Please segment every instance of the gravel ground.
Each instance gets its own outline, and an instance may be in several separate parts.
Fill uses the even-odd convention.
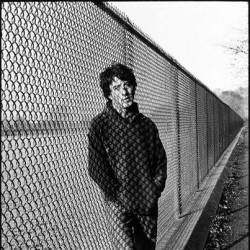
[[[226,166],[229,172],[228,178],[225,182],[222,195],[216,214],[213,219],[209,229],[209,234],[205,245],[204,250],[218,250],[216,249],[225,250],[246,250],[250,248],[248,243],[249,239],[249,220],[249,201],[248,196],[249,172],[248,155],[249,151],[248,144],[248,123],[244,128],[244,129],[236,146]]]

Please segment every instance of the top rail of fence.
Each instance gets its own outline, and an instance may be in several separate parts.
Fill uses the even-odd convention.
[[[225,103],[212,91],[204,84],[189,71],[177,61],[174,57],[169,54],[155,42],[137,26],[132,22],[130,20],[125,13],[122,12],[118,9],[110,4],[106,2],[95,2],[96,5],[116,20],[125,28],[133,34],[137,36],[139,38],[152,49],[164,58],[175,66],[185,74],[205,89],[211,94],[216,97],[219,101],[228,107],[235,113],[235,111],[231,109],[231,107]]]

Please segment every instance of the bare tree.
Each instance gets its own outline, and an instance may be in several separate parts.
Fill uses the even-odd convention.
[[[238,29],[236,29],[240,34],[240,38],[235,40],[231,40],[230,43],[229,43],[225,45],[220,45],[223,47],[229,52],[233,55],[238,56],[244,55],[248,55],[248,49],[249,51],[248,44],[248,29],[246,28],[242,30]]]
[[[244,81],[248,81],[248,50],[249,52],[248,43],[248,29],[247,27],[243,29],[236,29],[236,32],[238,32],[238,36],[239,38],[232,40],[227,44],[222,45],[223,48],[231,55],[232,59],[232,64],[231,62],[232,68],[232,72],[235,76],[236,78],[242,80],[245,84],[246,82]]]

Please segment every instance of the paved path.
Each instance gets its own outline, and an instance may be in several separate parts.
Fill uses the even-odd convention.
[[[241,140],[245,142],[240,145],[239,155],[237,156],[237,160],[234,165],[232,170],[237,176],[235,180],[237,183],[235,190],[239,195],[239,198],[234,200],[230,214],[230,220],[229,224],[232,230],[232,235],[227,239],[227,243],[223,250],[249,250],[249,227],[248,229],[249,223],[249,197],[248,199],[249,190],[248,185],[249,187],[249,162],[248,155],[249,151],[248,142],[248,126],[243,133]]]

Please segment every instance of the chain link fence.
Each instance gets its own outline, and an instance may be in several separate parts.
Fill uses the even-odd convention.
[[[185,212],[189,201],[198,189],[200,184],[242,126],[242,119],[211,92],[177,62],[144,34],[122,14],[107,4],[96,4],[89,2],[2,2],[1,7],[1,117],[2,121],[1,128],[1,199],[2,219],[1,249],[112,249],[106,230],[106,223],[104,205],[99,191],[90,179],[87,172],[87,133],[90,120],[104,108],[105,100],[99,87],[99,73],[114,62],[124,63],[133,68],[138,84],[136,98],[141,112],[150,117],[157,125],[168,159],[168,177],[165,189],[159,201],[158,239],[164,238],[164,232],[174,219]]]

